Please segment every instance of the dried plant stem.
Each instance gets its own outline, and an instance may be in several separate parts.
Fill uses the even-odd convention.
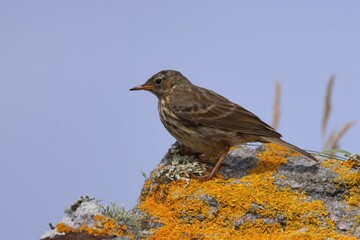
[[[339,147],[339,143],[341,139],[345,134],[355,123],[355,121],[349,121],[351,122],[347,122],[336,135],[334,135],[333,139],[328,149],[334,149]]]
[[[333,129],[327,138],[324,144],[323,149],[324,150],[328,150],[333,148],[330,147],[334,144],[332,144],[334,141],[336,133],[335,133],[336,131],[337,130]]]
[[[328,122],[332,108],[331,102],[332,94],[332,90],[335,78],[335,75],[331,75],[329,80],[328,83],[326,91],[325,100],[324,111],[322,121],[322,136],[324,137],[325,135],[328,123]]]
[[[272,126],[275,130],[278,128],[280,117],[280,103],[281,89],[281,85],[280,81],[276,81],[275,84],[275,92],[273,108],[273,113]]]

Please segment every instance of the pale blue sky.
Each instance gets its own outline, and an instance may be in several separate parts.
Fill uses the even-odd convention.
[[[144,92],[128,92],[129,88],[143,83],[152,75],[162,69],[178,69],[195,84],[212,89],[250,110],[267,122],[271,122],[272,104],[275,80],[282,81],[281,114],[280,131],[286,140],[306,149],[319,150],[322,144],[320,127],[325,87],[331,73],[337,76],[334,88],[333,109],[330,128],[340,128],[347,120],[360,120],[358,93],[360,88],[360,3],[355,1],[181,1],[170,3],[166,1],[26,1],[0,0],[0,7],[0,186],[1,190],[0,207],[1,216],[0,221],[1,236],[6,240],[37,239],[47,228],[49,222],[56,223],[63,215],[62,211],[81,195],[87,194],[105,202],[115,201],[129,208],[135,205],[144,180],[141,171],[148,174],[158,163],[174,140],[161,125],[158,116],[155,96]],[[342,148],[354,152],[359,152],[360,127],[358,123],[342,140]]]

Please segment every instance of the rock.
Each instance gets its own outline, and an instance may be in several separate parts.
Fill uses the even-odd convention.
[[[257,148],[241,146],[229,153],[218,173],[212,180],[202,182],[193,177],[205,174],[211,170],[212,165],[198,160],[202,157],[193,153],[180,144],[175,142],[144,184],[138,204],[126,218],[119,218],[121,211],[110,210],[108,206],[102,206],[94,200],[81,202],[77,208],[84,209],[89,202],[96,203],[98,207],[89,208],[89,213],[82,221],[88,228],[84,231],[77,227],[81,222],[75,222],[78,216],[77,209],[72,212],[72,221],[64,221],[70,217],[67,216],[51,231],[64,235],[57,235],[55,239],[71,239],[71,234],[78,234],[80,240],[81,234],[91,234],[89,230],[100,228],[94,216],[101,216],[105,219],[113,219],[115,228],[122,230],[116,235],[112,234],[102,235],[103,239],[183,239],[356,239],[360,238],[360,185],[359,162],[352,160],[343,161],[333,160],[323,160],[317,164],[274,144],[269,144]],[[64,231],[64,225],[75,231]],[[50,235],[41,239],[51,239]],[[123,219],[136,219],[131,221]]]
[[[56,240],[69,240],[73,239],[80,240],[108,240],[113,239],[122,240],[133,239],[137,237],[144,238],[147,236],[147,232],[140,230],[140,215],[134,210],[126,210],[116,204],[111,204],[107,206],[100,204],[100,202],[87,196],[84,196],[72,204],[70,208],[65,210],[65,216],[56,226],[56,228],[44,233],[40,239],[45,240],[55,239]]]
[[[192,154],[182,146],[176,142],[162,160],[160,165],[155,169],[146,183],[137,207],[150,216],[151,221],[161,223],[151,236],[155,239],[171,235],[175,239],[188,239],[195,238],[214,239],[218,238],[229,239],[298,239],[302,238],[313,239],[356,239],[360,237],[360,201],[359,192],[360,178],[357,161],[322,160],[319,165],[276,145],[270,144],[256,148],[240,146],[229,154],[216,177],[209,181],[203,182],[190,178],[182,182],[157,177],[164,167],[180,156],[188,159],[186,165],[196,160],[196,156],[192,159],[187,158]],[[210,169],[209,164],[201,163],[202,169]],[[197,175],[190,171],[188,175]]]

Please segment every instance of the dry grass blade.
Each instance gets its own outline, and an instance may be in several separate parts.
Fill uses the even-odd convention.
[[[275,129],[277,129],[279,124],[280,114],[280,101],[281,89],[281,85],[280,81],[276,81],[275,84],[275,92],[273,108],[273,112],[272,127]]]
[[[337,133],[332,141],[330,147],[329,145],[329,149],[331,149],[338,148],[339,144],[339,143],[341,139],[345,134],[356,122],[354,121],[349,121],[351,122],[347,122],[338,133]]]
[[[322,121],[322,136],[325,136],[326,131],[328,122],[330,115],[332,107],[331,104],[332,90],[335,78],[335,75],[331,75],[329,80],[328,83],[326,91],[325,102],[324,111]]]
[[[332,144],[333,145],[332,143],[334,142],[336,133],[336,132],[335,128],[334,130],[332,130],[324,144],[323,149],[323,150],[327,150],[331,149]]]

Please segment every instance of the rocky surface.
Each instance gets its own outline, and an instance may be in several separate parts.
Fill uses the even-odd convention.
[[[176,142],[169,150],[158,166],[144,184],[137,208],[128,212],[115,207],[103,206],[92,199],[75,204],[76,208],[66,213],[64,218],[55,229],[43,235],[42,239],[208,239],[360,239],[360,185],[359,162],[352,160],[343,161],[324,159],[317,164],[294,154],[279,146],[271,144],[255,148],[241,146],[229,153],[218,174],[210,181],[202,182],[193,177],[205,174],[211,170],[213,165],[198,161],[201,157],[194,154]]]

